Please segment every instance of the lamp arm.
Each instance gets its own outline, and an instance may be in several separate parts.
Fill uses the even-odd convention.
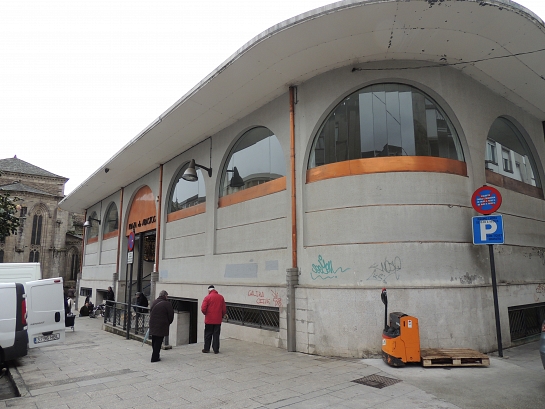
[[[88,220],[92,220],[97,221],[100,226],[101,222],[99,219],[97,219],[93,218],[89,217]]]
[[[211,177],[212,177],[212,168],[209,168],[196,163],[195,162],[195,167],[198,167],[207,171],[208,172],[208,176]]]

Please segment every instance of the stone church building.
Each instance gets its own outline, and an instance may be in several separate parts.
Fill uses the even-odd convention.
[[[8,193],[13,198],[18,198],[20,226],[15,234],[4,238],[0,238],[0,262],[7,263],[40,262],[43,278],[56,277],[63,277],[65,288],[76,287],[76,279],[80,269],[81,255],[83,215],[77,214],[63,210],[57,206],[59,201],[64,198],[64,189],[67,178],[54,174],[15,157],[0,160],[0,193]]]

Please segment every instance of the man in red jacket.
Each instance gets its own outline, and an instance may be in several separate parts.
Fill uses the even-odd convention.
[[[223,296],[218,293],[213,285],[208,286],[208,294],[204,299],[202,303],[201,310],[205,317],[205,323],[204,340],[205,338],[203,353],[209,353],[211,344],[215,354],[219,353],[221,324],[223,318],[227,318],[225,301]]]

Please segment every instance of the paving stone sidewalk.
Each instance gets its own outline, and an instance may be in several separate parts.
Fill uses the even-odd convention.
[[[161,362],[150,363],[151,347],[102,330],[102,322],[96,319],[76,318],[75,332],[67,331],[65,344],[31,350],[28,355],[17,362],[17,367],[11,369],[23,397],[0,401],[0,408],[112,409],[131,408],[143,409],[190,408],[194,409],[217,408],[264,408],[268,409],[287,408],[434,408],[455,409],[459,407],[439,399],[404,381],[380,389],[352,382],[366,376],[377,375],[395,379],[392,375],[360,360],[347,360],[308,355],[232,339],[222,340],[220,354],[202,354],[202,343],[177,347],[161,352]]]

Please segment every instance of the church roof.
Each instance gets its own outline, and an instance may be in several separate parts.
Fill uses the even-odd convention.
[[[56,178],[67,179],[67,178],[52,173],[29,163],[24,161],[16,157],[10,158],[0,159],[0,172],[4,171],[9,172],[25,174],[41,176]]]
[[[50,196],[56,196],[50,193],[24,184],[16,181],[5,185],[0,185],[0,190],[4,191],[13,192],[28,193],[32,193]]]

